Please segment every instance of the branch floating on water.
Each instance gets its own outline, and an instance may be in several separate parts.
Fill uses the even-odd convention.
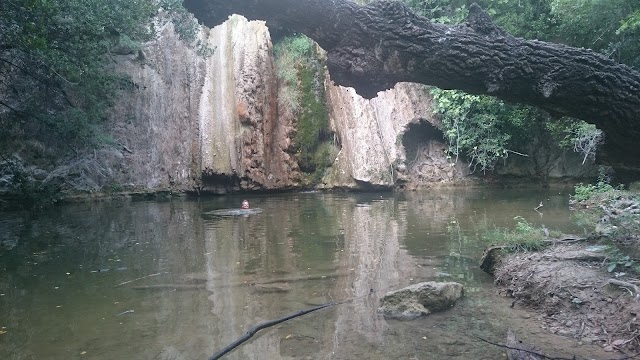
[[[123,282],[116,285],[114,286],[116,287],[130,283],[147,278],[157,276],[164,274],[168,274],[170,272],[161,272],[157,273],[145,276],[128,281]]]
[[[312,308],[304,309],[280,318],[267,321],[258,324],[252,327],[241,337],[221,350],[215,353],[209,360],[216,360],[230,352],[243,343],[248,340],[260,330],[279,324],[286,321],[312,312],[339,304],[340,303],[330,302]]]

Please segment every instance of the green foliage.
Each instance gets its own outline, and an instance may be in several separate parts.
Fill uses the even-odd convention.
[[[640,26],[640,10],[636,10],[635,12],[631,14],[623,21],[622,20],[622,25],[617,29],[616,34],[616,35],[620,35],[626,32],[629,32],[637,30]]]
[[[551,16],[551,8],[549,0],[500,0],[496,1],[488,0],[480,1],[481,6],[487,10],[488,14],[493,18],[496,23],[512,35],[532,39],[536,39],[548,41],[553,41],[557,35],[557,20]]]
[[[58,189],[54,183],[36,180],[24,167],[20,162],[12,159],[3,161],[0,165],[0,174],[8,176],[10,182],[10,186],[8,192],[11,196],[10,200],[15,200],[19,206],[25,208],[42,207],[54,204],[60,200],[60,195]]]
[[[331,165],[336,154],[335,147],[329,141],[331,134],[328,124],[328,115],[324,98],[324,68],[313,42],[305,36],[299,35],[285,38],[274,46],[274,51],[276,59],[277,74],[281,84],[279,92],[279,108],[281,113],[297,118],[297,131],[293,138],[294,142],[294,150],[300,167],[303,172],[313,174],[314,181],[320,181],[325,169]]]
[[[539,111],[531,107],[511,105],[487,96],[471,95],[458,91],[447,91],[433,88],[432,93],[434,100],[434,110],[440,117],[443,131],[450,146],[448,151],[457,158],[462,155],[466,156],[470,162],[470,166],[474,171],[478,168],[483,172],[492,171],[498,160],[508,157],[510,153],[514,153],[513,149],[529,142],[531,133],[544,115]]]
[[[573,202],[581,202],[591,200],[595,196],[600,194],[604,194],[617,191],[622,189],[617,189],[610,184],[606,172],[602,166],[599,170],[599,174],[597,182],[594,184],[587,184],[579,183],[574,186],[574,195],[570,196]]]
[[[213,54],[213,49],[196,37],[200,28],[197,21],[193,15],[183,7],[183,0],[153,0],[157,5],[165,14],[165,15],[172,23],[176,32],[182,40],[194,47],[201,56],[207,57]]]
[[[493,170],[498,160],[505,159],[511,154],[526,155],[532,137],[548,138],[553,139],[560,148],[570,149],[583,155],[583,165],[588,159],[595,160],[595,155],[604,138],[604,133],[593,125],[580,120],[565,118],[553,121],[543,111],[528,106],[509,104],[491,97],[467,94],[456,90],[450,91],[432,89],[431,93],[434,99],[434,111],[440,116],[442,129],[448,142],[451,156],[457,158],[463,155],[469,160],[473,171],[479,168],[483,173]]]
[[[508,32],[514,35],[529,38],[548,39],[553,30],[555,24],[554,19],[549,16],[551,10],[549,1],[545,0],[481,0],[477,2],[496,22]],[[429,18],[434,22],[452,24],[460,23],[468,16],[468,7],[471,2],[463,0],[403,0],[407,5],[418,14]]]
[[[106,117],[106,111],[113,103],[120,91],[133,89],[135,85],[126,77],[112,72],[108,67],[113,61],[113,51],[137,51],[141,43],[150,39],[155,34],[154,17],[163,6],[171,7],[169,19],[176,13],[180,1],[156,0],[8,0],[0,2],[0,110],[0,137],[6,139],[15,137],[27,140],[33,139],[60,151],[78,151],[99,144],[101,127]],[[187,29],[195,29],[196,22],[185,23],[184,17],[176,15],[182,27],[184,37],[195,36],[193,32],[189,34]],[[0,150],[7,151],[8,142],[2,142]]]
[[[468,13],[468,9],[467,2],[462,0],[404,0],[405,3],[415,12],[432,20],[433,22],[450,24],[462,22],[466,17]]]
[[[578,201],[585,201],[591,199],[595,195],[604,193],[615,190],[610,184],[606,183],[599,182],[595,184],[586,184],[580,183],[575,185],[574,190],[575,194],[572,196],[573,200]]]
[[[298,73],[299,69],[310,66],[314,60],[313,42],[304,35],[286,37],[274,45],[274,52],[276,63],[277,74],[280,84],[278,97],[279,105],[279,109],[282,114],[289,117],[295,116],[301,108],[302,94],[299,84]]]
[[[506,246],[509,251],[514,252],[541,251],[546,245],[544,238],[545,236],[544,229],[535,227],[520,216],[516,216],[514,219],[516,223],[514,230],[510,230],[498,228],[491,229],[484,234],[483,238],[493,244],[498,244]]]
[[[616,271],[630,271],[638,273],[640,269],[636,260],[627,255],[622,251],[614,246],[607,246],[607,257],[605,262],[607,270],[610,273]]]
[[[117,193],[122,192],[124,188],[122,184],[118,183],[113,183],[109,185],[108,191],[113,193]]]
[[[276,60],[277,74],[280,80],[284,82],[288,85],[296,85],[298,81],[298,68],[309,66],[314,59],[315,55],[314,45],[311,39],[303,35],[287,37],[274,45],[274,53]]]
[[[558,41],[574,46],[590,48],[602,52],[620,62],[633,66],[640,66],[640,29],[638,25],[640,21],[640,3],[636,0],[549,0],[551,7],[551,14],[556,20],[558,24],[557,33],[560,37]]]
[[[595,184],[576,184],[575,193],[571,198],[571,204],[578,205],[573,216],[577,224],[585,228],[585,232],[592,232],[602,237],[626,244],[636,244],[640,239],[640,196],[636,193],[626,191],[622,185],[615,187],[610,184],[606,172],[601,170],[598,180]]]
[[[301,169],[306,169],[308,173],[315,171],[321,164],[322,160],[318,161],[319,158],[314,154],[319,146],[323,136],[323,132],[327,131],[328,127],[328,114],[324,102],[318,99],[313,89],[314,73],[308,69],[301,69],[300,76],[301,97],[302,107],[299,113],[297,132],[294,139],[298,149],[298,157]]]
[[[583,155],[583,164],[589,159],[595,162],[595,155],[598,148],[602,143],[604,139],[604,133],[594,125],[580,120],[569,118],[563,118],[556,121],[548,122],[546,126],[561,148],[572,150]]]
[[[512,35],[532,39],[564,43],[572,46],[590,48],[610,56],[620,62],[636,67],[640,66],[640,2],[636,0],[480,0],[476,1],[494,20],[500,26]],[[468,14],[469,1],[457,0],[403,0],[406,4],[419,14],[441,23],[461,23]]]

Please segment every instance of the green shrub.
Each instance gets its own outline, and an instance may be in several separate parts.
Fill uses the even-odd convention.
[[[284,116],[291,116],[297,120],[296,132],[293,138],[293,147],[300,169],[305,173],[310,174],[314,182],[319,181],[327,168],[333,163],[335,152],[329,140],[332,136],[328,122],[328,114],[325,102],[324,85],[324,67],[314,43],[308,38],[302,35],[298,35],[285,38],[273,46],[276,59],[277,75],[280,82],[278,101],[280,114]]]
[[[598,181],[594,184],[587,184],[579,183],[575,185],[574,190],[574,195],[571,196],[571,200],[574,202],[582,202],[590,200],[596,195],[601,194],[614,193],[623,190],[622,186],[617,187],[613,187],[609,182],[605,167],[600,167],[599,172]]]
[[[636,261],[628,255],[626,255],[618,249],[610,248],[609,253],[606,260],[607,270],[610,273],[617,269],[630,271],[628,270],[636,271]]]
[[[545,230],[541,227],[535,227],[520,216],[516,216],[514,219],[516,223],[514,230],[509,230],[502,228],[496,228],[489,230],[484,234],[483,238],[492,244],[503,245],[507,247],[508,251],[515,252],[540,251],[546,246],[545,239]]]

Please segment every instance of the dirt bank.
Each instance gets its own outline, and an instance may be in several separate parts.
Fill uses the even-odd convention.
[[[637,318],[640,313],[640,303],[635,285],[640,282],[623,273],[615,272],[607,272],[607,267],[603,265],[610,260],[606,247],[595,242],[579,241],[579,242],[555,244],[540,252],[503,254],[497,257],[494,267],[495,282],[502,287],[500,291],[503,295],[513,298],[513,307],[530,309],[539,314],[539,319],[545,324],[541,326],[550,332],[577,339],[586,344],[594,343],[603,347],[607,351],[618,351],[630,355],[637,353],[640,348],[640,325]]]

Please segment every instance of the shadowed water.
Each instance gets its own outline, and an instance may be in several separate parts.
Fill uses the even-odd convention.
[[[556,336],[541,330],[536,317],[510,305],[510,300],[500,296],[490,277],[477,267],[485,243],[480,235],[494,226],[514,227],[514,216],[523,216],[528,222],[567,232],[581,231],[571,224],[567,207],[568,195],[561,190],[456,190],[392,194],[325,194],[319,193],[252,196],[249,201],[263,213],[238,216],[215,216],[214,210],[239,207],[241,198],[232,196],[194,200],[175,199],[165,202],[106,202],[67,206],[35,214],[0,212],[0,314],[0,359],[206,359],[257,323],[330,301],[352,300],[262,331],[226,358],[237,359],[504,359],[504,350],[477,339],[503,342],[508,327],[513,327],[521,338],[556,356],[576,355],[580,358],[605,358],[595,346],[579,345],[576,339]],[[455,281],[465,284],[465,297],[448,311],[411,322],[387,321],[375,312],[384,292],[428,280]],[[542,201],[540,213],[533,210]]]

